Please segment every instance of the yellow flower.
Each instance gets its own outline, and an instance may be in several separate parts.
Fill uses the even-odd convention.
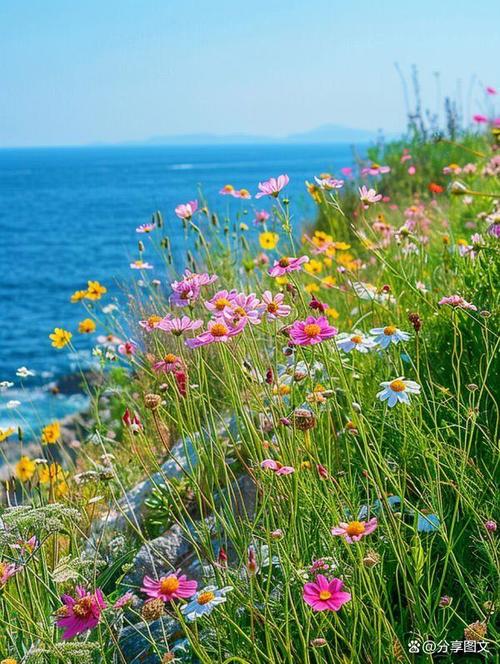
[[[315,293],[320,291],[320,288],[318,284],[313,282],[313,283],[308,284],[304,287],[306,292],[310,294],[311,293]]]
[[[87,291],[83,290],[77,290],[71,295],[70,299],[71,303],[75,303],[80,301],[87,297]]]
[[[2,659],[0,662],[0,664],[17,664],[17,660],[9,657],[9,658]]]
[[[42,430],[42,444],[53,444],[57,442],[60,438],[61,433],[60,428],[59,422],[55,421],[45,426]]]
[[[68,331],[61,328],[56,327],[53,333],[48,336],[52,341],[52,346],[56,348],[60,349],[66,346],[70,341],[72,337],[72,333]]]
[[[289,283],[288,278],[285,276],[279,276],[281,277],[276,277],[275,280],[276,284],[280,285],[284,285],[288,283]]]
[[[334,286],[336,282],[335,278],[333,276],[329,275],[328,275],[321,280],[322,285],[328,288],[330,288]]]
[[[333,319],[338,319],[339,317],[339,313],[335,308],[331,307],[331,308],[326,309],[325,313],[330,317]]]
[[[321,199],[319,187],[313,183],[307,181],[305,182],[308,192],[315,202],[319,203]]]
[[[96,330],[96,325],[94,321],[90,318],[86,318],[79,323],[78,328],[79,333],[92,333]]]
[[[15,428],[11,427],[8,428],[4,430],[0,429],[0,443],[5,441],[8,438],[15,432]]]
[[[332,242],[332,236],[323,231],[316,230],[312,238],[312,242],[316,247],[320,248]]]
[[[310,274],[318,274],[322,271],[323,267],[323,266],[322,262],[315,259],[311,259],[309,262],[304,265],[304,270]]]
[[[40,483],[44,484],[58,480],[64,480],[64,472],[62,468],[58,463],[55,462],[50,464],[42,464],[39,469],[38,473]]]
[[[108,289],[103,286],[97,281],[88,281],[88,288],[85,298],[92,300],[97,300],[101,299],[102,295],[106,293]]]
[[[240,230],[243,231],[247,231],[249,230],[249,226],[248,225],[244,223],[240,223]]]
[[[27,481],[32,478],[35,471],[36,466],[35,462],[26,456],[22,456],[17,463],[15,467],[15,473],[17,478],[23,482]]]
[[[335,242],[334,245],[335,249],[340,250],[347,250],[351,248],[351,245],[347,243],[343,242]]]
[[[259,235],[259,239],[260,245],[263,249],[272,250],[277,246],[279,239],[279,234],[272,232],[264,232]]]
[[[56,499],[60,499],[66,496],[69,492],[69,486],[68,484],[65,480],[60,482],[55,486],[54,494]]]

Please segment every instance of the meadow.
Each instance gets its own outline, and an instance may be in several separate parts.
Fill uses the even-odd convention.
[[[179,204],[167,220],[158,213],[137,228],[138,254],[129,266],[135,278],[121,303],[108,297],[106,285],[92,279],[67,296],[82,313],[78,329],[67,329],[61,320],[47,339],[47,352],[70,352],[75,335],[95,335],[100,374],[88,386],[92,403],[85,428],[68,441],[58,422],[47,422],[41,436],[43,458],[23,454],[23,431],[2,430],[1,441],[18,441],[20,451],[0,514],[0,656],[2,664],[74,662],[195,663],[369,663],[427,661],[496,661],[499,553],[497,523],[499,340],[500,128],[484,117],[473,131],[459,132],[453,124],[436,137],[414,122],[406,139],[370,148],[368,159],[335,174],[319,173],[304,185],[317,206],[316,224],[304,229],[287,194],[288,175],[279,173],[247,190],[238,183],[221,184],[221,196],[239,197],[244,213],[231,220],[208,208],[201,194]],[[182,274],[174,274],[169,231],[176,224],[193,241]]]

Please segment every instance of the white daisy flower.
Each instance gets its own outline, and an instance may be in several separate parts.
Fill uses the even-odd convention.
[[[377,393],[377,398],[381,401],[387,401],[388,406],[392,408],[394,406],[399,402],[409,405],[410,403],[410,394],[419,395],[421,388],[419,384],[413,381],[405,380],[404,377],[400,377],[394,380],[382,382],[380,385],[383,389]]]
[[[230,585],[218,590],[215,586],[207,586],[202,590],[197,592],[187,605],[181,606],[181,611],[189,621],[193,621],[202,616],[210,614],[216,606],[225,602],[226,600],[225,594],[233,589]]]
[[[35,376],[35,372],[31,370],[24,366],[21,367],[16,370],[16,376],[23,378],[31,377]]]
[[[1,381],[0,384],[0,391],[6,391],[15,385],[13,384],[15,383],[8,381]]]
[[[336,342],[337,346],[345,352],[348,353],[354,350],[356,350],[361,353],[367,353],[374,348],[376,345],[373,339],[364,335],[360,331],[356,331],[352,334],[343,333],[337,337]]]
[[[21,402],[17,400],[11,400],[7,402],[6,407],[6,408],[11,409],[15,409],[21,406]]]
[[[379,328],[374,328],[370,330],[370,334],[374,335],[374,342],[384,349],[386,349],[391,343],[396,344],[402,341],[408,341],[410,338],[410,334],[400,330],[396,327],[392,325]]]

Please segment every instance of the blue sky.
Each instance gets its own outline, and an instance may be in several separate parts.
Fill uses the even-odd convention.
[[[435,109],[437,96],[434,72],[440,72],[442,93],[456,94],[460,89],[463,102],[471,112],[480,111],[483,102],[479,82],[468,92],[474,75],[481,83],[498,86],[498,0],[466,1],[336,0],[231,0],[0,0],[0,146],[75,145],[98,141],[112,142],[160,135],[203,132],[224,133],[238,132],[280,135],[305,130],[330,122],[361,128],[397,131],[405,126],[405,110],[401,86],[393,63],[397,61],[408,74],[413,63],[419,67],[426,103]]]

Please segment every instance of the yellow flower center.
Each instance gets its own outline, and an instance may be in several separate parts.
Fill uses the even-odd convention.
[[[92,612],[92,607],[93,603],[91,597],[84,597],[74,604],[73,609],[73,613],[79,618],[86,618],[90,616]]]
[[[151,315],[148,319],[148,324],[153,327],[154,326],[161,320],[161,317],[157,315]]]
[[[174,363],[177,361],[177,358],[175,354],[169,353],[164,357],[164,362],[169,364]]]
[[[208,591],[200,594],[197,599],[198,604],[202,605],[206,604],[211,601],[215,598],[215,596],[213,592]]]
[[[346,529],[346,533],[350,536],[354,536],[362,534],[365,530],[365,528],[364,524],[358,521],[353,521],[348,524],[348,525]]]
[[[332,594],[330,591],[326,590],[322,590],[321,592],[320,590],[319,596],[320,600],[327,600],[331,598]]]
[[[160,588],[161,592],[167,594],[171,594],[175,592],[179,588],[180,584],[178,578],[174,575],[168,575],[170,576],[161,578],[160,583]]]
[[[403,381],[398,379],[393,381],[392,381],[389,386],[392,391],[397,392],[401,392],[405,391],[406,387]]]
[[[234,313],[238,316],[246,316],[246,312],[247,313],[244,308],[240,307],[236,307],[234,310]]]
[[[390,326],[385,327],[383,331],[385,336],[391,336],[395,334],[397,329],[395,326],[390,325]]]
[[[274,302],[272,302],[267,305],[267,311],[270,313],[276,313],[278,310],[278,305]]]
[[[358,344],[362,343],[363,340],[361,336],[357,335],[355,335],[351,337],[351,342]]]
[[[228,333],[228,329],[224,324],[220,323],[215,323],[212,327],[210,331],[213,337],[220,337],[224,336]]]
[[[225,307],[230,305],[230,301],[226,298],[221,298],[217,299],[214,304],[215,308],[220,311],[224,310]]]
[[[319,335],[321,331],[321,327],[317,324],[315,323],[311,323],[313,324],[308,324],[304,326],[304,334],[308,337],[310,338],[315,337]]]

